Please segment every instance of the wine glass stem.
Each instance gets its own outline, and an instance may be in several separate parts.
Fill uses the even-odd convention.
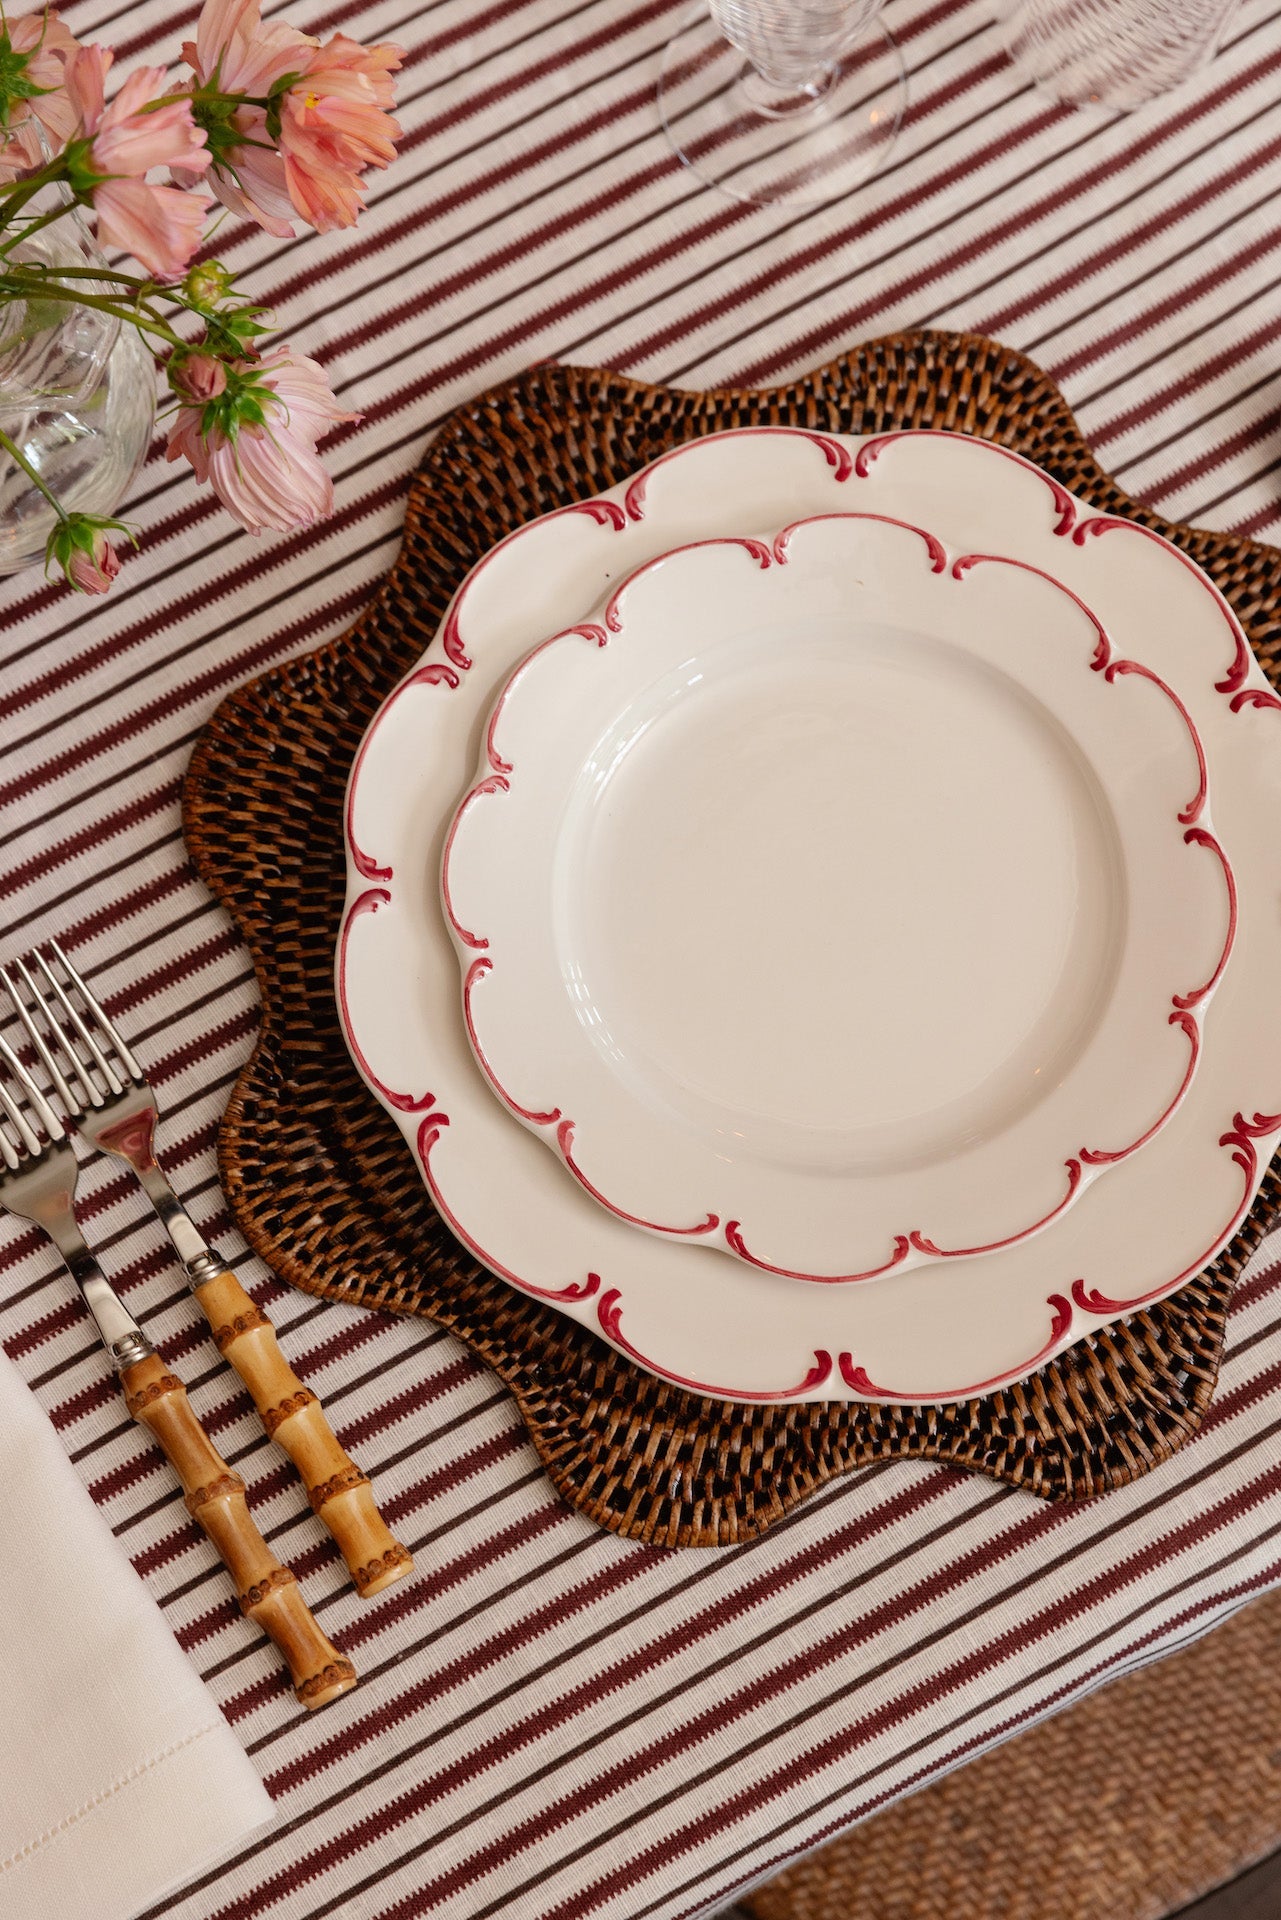
[[[709,0],[711,15],[718,29],[744,56],[764,83],[784,93],[816,95],[826,89],[835,63],[855,43],[879,9],[880,0]]]
[[[802,68],[788,66],[785,71],[781,64],[769,66],[757,63],[755,71],[768,88],[777,90],[781,93],[816,94],[822,90],[831,69],[824,64]]]

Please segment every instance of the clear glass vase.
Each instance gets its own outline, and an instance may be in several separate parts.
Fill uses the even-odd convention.
[[[703,0],[668,44],[659,79],[659,107],[666,133],[681,162],[717,190],[754,205],[818,206],[847,197],[883,163],[899,130],[907,95],[902,54],[879,18],[882,0]]]
[[[1063,102],[1122,111],[1134,109],[1194,76],[1211,58],[1238,0],[1000,0],[999,15],[1007,50],[1021,75]]]
[[[90,305],[36,297],[0,299],[0,427],[25,455],[65,508],[111,516],[120,507],[141,465],[155,424],[155,369],[152,354],[136,328]],[[0,447],[0,572],[13,572],[42,559],[55,516],[53,508],[7,452]],[[106,267],[79,215],[71,213],[22,242],[7,257],[18,264],[40,263],[55,268]],[[100,295],[111,292],[106,282],[65,280],[61,285]]]

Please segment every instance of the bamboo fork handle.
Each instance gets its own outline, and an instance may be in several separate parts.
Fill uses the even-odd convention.
[[[120,1377],[130,1415],[150,1429],[182,1480],[188,1509],[212,1541],[234,1579],[242,1611],[262,1627],[279,1648],[290,1669],[297,1698],[308,1708],[318,1708],[356,1685],[355,1667],[326,1637],[307,1606],[293,1573],[276,1560],[248,1512],[244,1484],[217,1453],[192,1409],[184,1387],[156,1353],[128,1367]]]
[[[308,1489],[312,1506],[339,1546],[359,1595],[370,1598],[413,1570],[412,1556],[392,1535],[377,1508],[369,1480],[344,1451],[330,1427],[317,1396],[300,1381],[283,1356],[273,1326],[230,1270],[225,1269],[194,1285],[194,1293],[211,1326],[216,1344],[252,1395],[266,1431],[292,1459]]]

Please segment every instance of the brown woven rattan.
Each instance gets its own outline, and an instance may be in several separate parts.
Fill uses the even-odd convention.
[[[1109,1686],[892,1807],[744,1898],[740,1910],[758,1920],[1163,1920],[1281,1846],[1281,1594],[1263,1598],[1192,1647]],[[1276,1913],[1262,1888],[1254,1901],[1241,1900],[1241,1920]]]
[[[1210,1270],[1172,1299],[1073,1348],[1023,1385],[956,1407],[805,1405],[751,1407],[704,1400],[648,1377],[590,1333],[492,1277],[461,1249],[434,1212],[396,1128],[362,1087],[343,1046],[331,991],[332,952],[345,888],[340,809],[352,755],[379,702],[424,650],[465,572],[494,541],[532,516],[615,483],[682,439],[744,423],[795,423],[852,434],[920,424],[979,434],[1027,454],[1088,500],[1159,528],[1195,557],[1230,598],[1270,673],[1281,656],[1281,552],[1238,538],[1172,527],[1127,498],[1093,461],[1058,390],[1025,358],[983,339],[928,332],[873,341],[793,385],[757,393],[684,392],[644,386],[607,371],[541,366],[460,408],[435,440],[409,491],[403,548],[385,584],[348,634],[234,692],[218,710],[196,747],[184,795],[187,844],[203,878],[234,916],[253,954],[263,1007],[261,1033],[223,1121],[219,1161],[229,1203],[246,1238],[280,1277],[311,1295],[428,1317],[452,1330],[508,1384],[556,1488],[597,1522],[627,1536],[672,1545],[721,1545],[755,1534],[824,1481],[881,1456],[924,1456],[972,1467],[1045,1496],[1089,1496],[1147,1471],[1195,1431],[1214,1386],[1231,1283],[1281,1202],[1276,1164],[1243,1230]]]

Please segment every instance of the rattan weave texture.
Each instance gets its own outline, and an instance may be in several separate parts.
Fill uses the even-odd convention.
[[[1197,1644],[1104,1688],[887,1810],[761,1887],[741,1904],[754,1920],[1164,1920],[1281,1846],[1281,1595],[1262,1598]]]
[[[461,407],[434,441],[409,490],[403,548],[380,592],[346,635],[240,688],[221,705],[196,746],[183,798],[187,846],[204,880],[234,916],[254,959],[263,1008],[261,1033],[223,1119],[219,1161],[228,1200],[244,1236],[280,1278],[312,1295],[427,1317],[452,1330],[509,1385],[551,1479],[567,1500],[616,1533],[665,1545],[722,1545],[754,1535],[829,1478],[883,1456],[928,1457],[981,1471],[1045,1497],[1087,1497],[1147,1472],[1195,1431],[1215,1385],[1231,1283],[1281,1206],[1278,1162],[1236,1240],[1206,1273],[1170,1300],[1073,1348],[1023,1385],[956,1407],[829,1405],[753,1407],[704,1400],[645,1375],[594,1336],[488,1274],[465,1253],[435,1214],[396,1129],[363,1088],[343,1046],[332,995],[332,954],[345,888],[340,811],[350,762],[376,706],[423,652],[464,574],[490,545],[526,519],[615,483],[683,439],[741,424],[786,423],[857,434],[916,424],[973,433],[1024,452],[1090,502],[1157,528],[1195,557],[1230,599],[1269,675],[1281,685],[1281,552],[1237,537],[1174,527],[1127,497],[1093,460],[1059,391],[1029,360],[986,339],[930,332],[871,341],[800,381],[764,392],[685,392],[642,385],[610,372],[543,365]]]

